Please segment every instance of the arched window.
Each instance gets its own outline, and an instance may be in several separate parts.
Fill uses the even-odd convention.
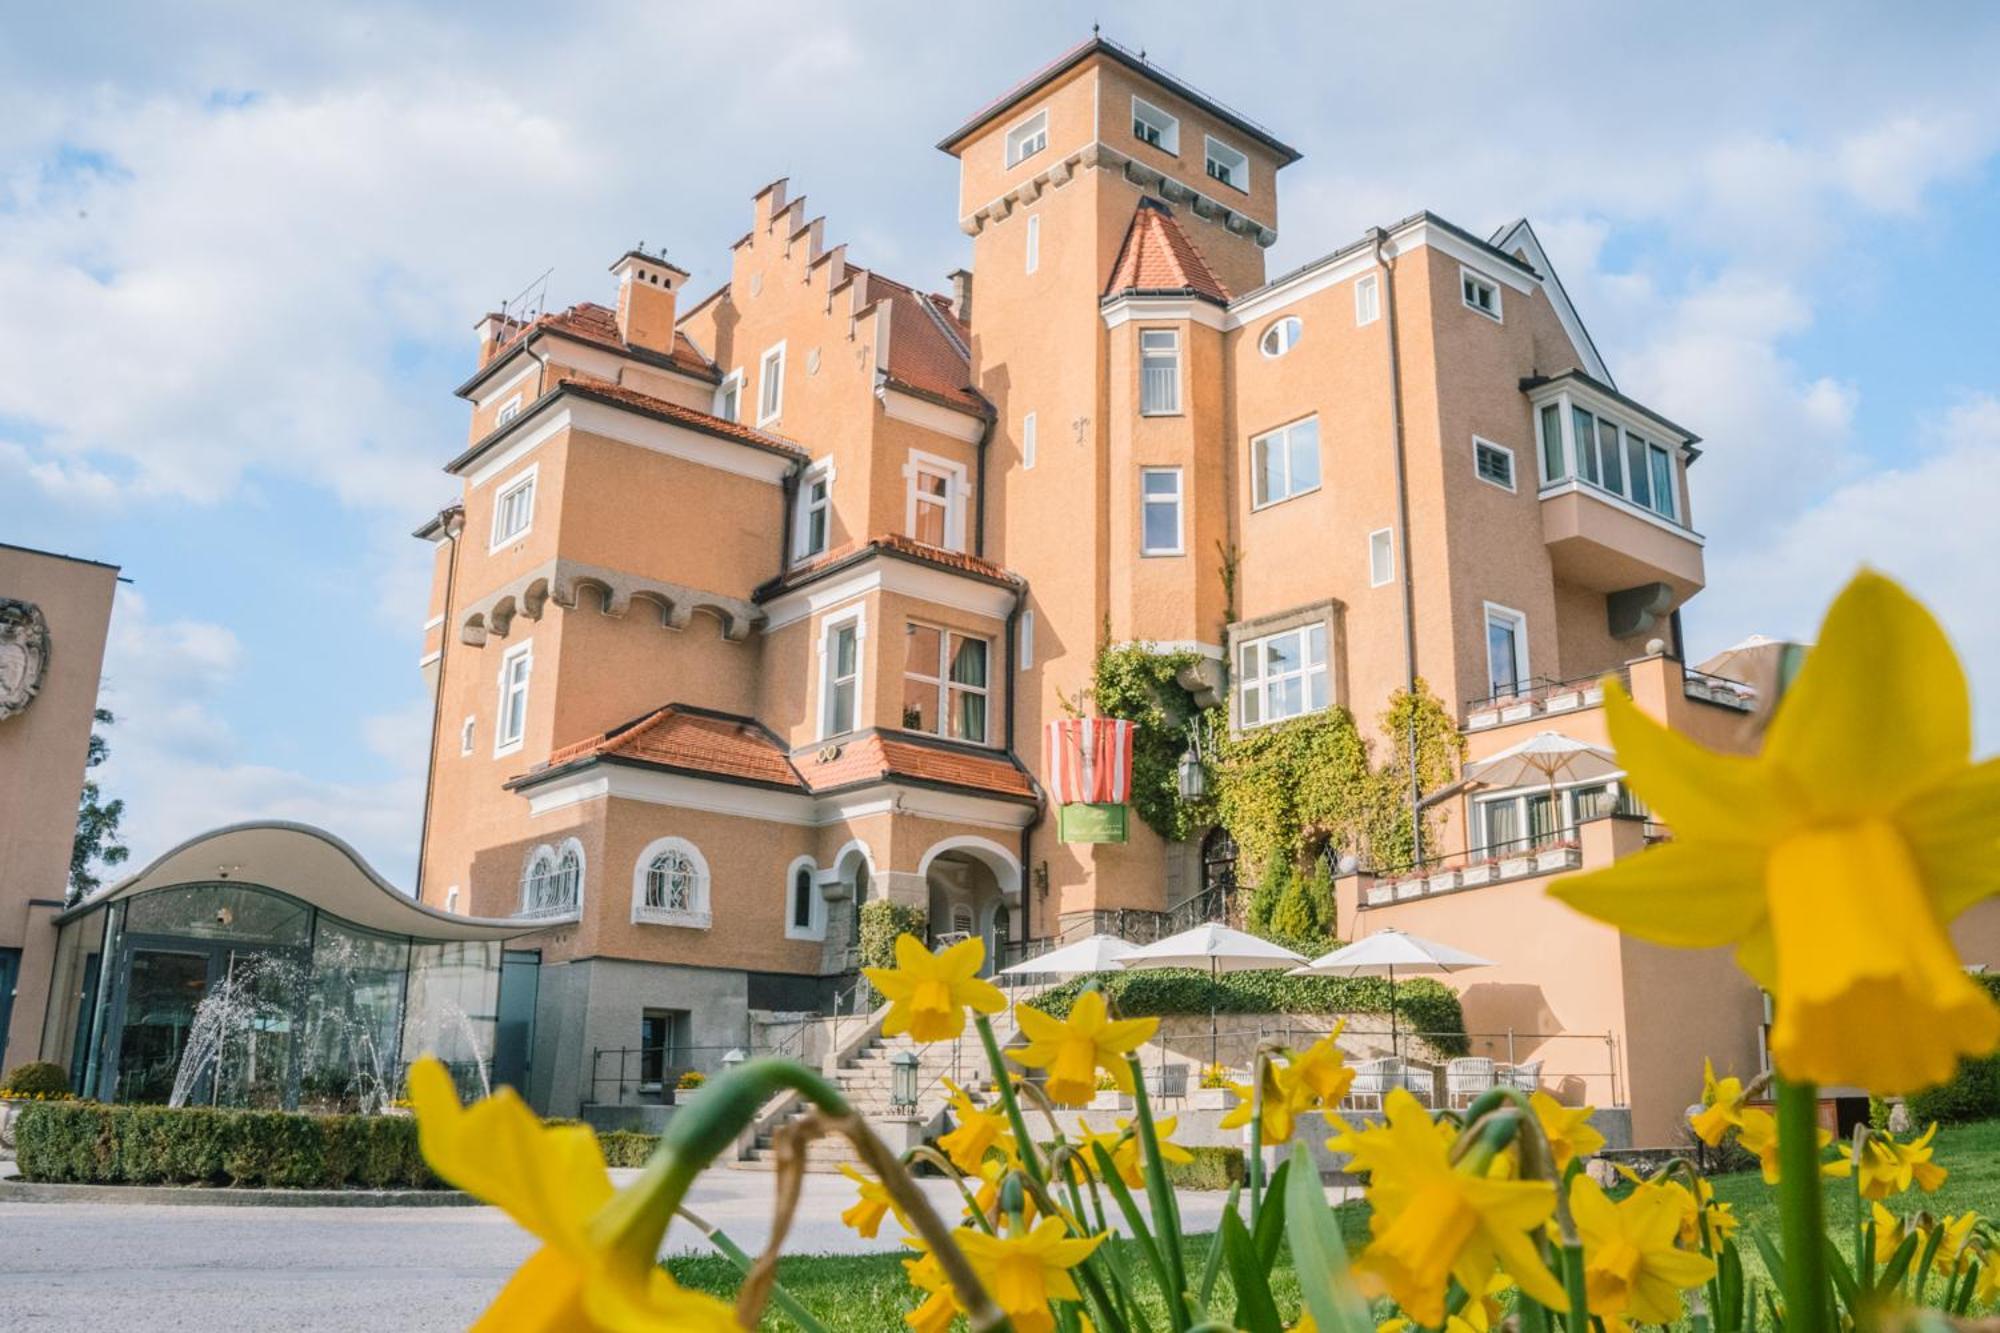
[[[785,933],[788,938],[815,940],[824,938],[824,906],[818,890],[816,864],[810,857],[799,857],[792,862],[787,874],[787,888]]]
[[[531,917],[549,917],[573,915],[579,909],[583,870],[583,855],[581,843],[572,838],[564,842],[559,850],[545,844],[534,849],[524,866],[520,915]]]
[[[705,859],[695,845],[677,837],[666,837],[649,844],[635,865],[633,912],[633,922],[704,928],[711,924],[709,892],[710,875]]]
[[[1272,323],[1260,338],[1260,348],[1264,356],[1274,358],[1284,355],[1296,345],[1302,333],[1302,322],[1297,316],[1286,316]]]
[[[850,945],[858,947],[861,940],[861,909],[867,900],[870,876],[868,862],[863,858],[856,861],[853,877],[853,897],[854,909],[850,921]]]

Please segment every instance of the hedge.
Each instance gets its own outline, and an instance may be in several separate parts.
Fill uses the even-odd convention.
[[[19,1065],[8,1071],[0,1081],[0,1096],[19,1095],[24,1098],[59,1097],[68,1095],[71,1091],[66,1071],[62,1066],[51,1062],[34,1061]]]
[[[1291,977],[1280,971],[1226,973],[1216,977],[1190,969],[1143,969],[1079,977],[1042,993],[1033,1006],[1059,1017],[1066,1016],[1077,995],[1092,984],[1103,990],[1121,1016],[1199,1016],[1211,1014],[1387,1014],[1391,998],[1391,984],[1384,978]],[[1443,1056],[1464,1055],[1469,1048],[1458,994],[1435,980],[1419,978],[1393,983],[1396,1018],[1409,1033],[1424,1034],[1430,1046]]]
[[[1980,1058],[1963,1060],[1951,1081],[1909,1096],[1906,1105],[1915,1126],[1919,1128],[1933,1121],[1948,1123],[2000,1118],[2000,1053]],[[2000,975],[1986,974],[1974,978],[2000,1003]]]
[[[416,1121],[410,1116],[309,1115],[296,1113],[46,1101],[24,1108],[16,1125],[17,1158],[22,1177],[35,1182],[153,1185],[196,1185],[323,1189],[429,1189],[442,1187],[419,1151]]]

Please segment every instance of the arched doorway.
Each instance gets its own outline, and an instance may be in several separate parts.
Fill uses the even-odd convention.
[[[927,892],[927,917],[933,947],[973,937],[984,939],[987,953],[981,973],[988,975],[1007,963],[1010,949],[1016,945],[1014,911],[1019,902],[1020,872],[1014,857],[997,844],[981,838],[961,837],[942,841],[927,852],[921,864]]]

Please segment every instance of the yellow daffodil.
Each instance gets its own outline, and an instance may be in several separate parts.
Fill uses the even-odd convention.
[[[1743,1108],[1739,1115],[1739,1140],[1744,1149],[1758,1157],[1765,1184],[1776,1185],[1779,1180],[1778,1137],[1777,1123],[1773,1114],[1758,1108]],[[1845,1173],[1845,1164],[1837,1160],[1822,1164],[1821,1174],[1831,1176],[1839,1176]],[[1832,1131],[1822,1127],[1816,1130],[1817,1145],[1822,1150],[1832,1142]]]
[[[1731,1204],[1715,1202],[1713,1187],[1706,1178],[1695,1176],[1696,1189],[1692,1192],[1672,1176],[1664,1175],[1648,1180],[1626,1166],[1617,1165],[1616,1172],[1634,1185],[1662,1190],[1674,1201],[1680,1216],[1678,1240],[1684,1249],[1699,1250],[1703,1246],[1702,1223],[1707,1222],[1709,1247],[1719,1247],[1739,1227]]]
[[[711,1296],[681,1289],[656,1262],[659,1230],[638,1237],[603,1232],[614,1192],[594,1130],[582,1125],[546,1126],[510,1088],[463,1108],[444,1065],[428,1055],[411,1066],[408,1079],[423,1155],[441,1178],[504,1211],[541,1242],[474,1327],[483,1329],[555,1330],[657,1327],[736,1333],[733,1308]]]
[[[1443,1324],[1447,1278],[1455,1277],[1467,1291],[1485,1291],[1497,1264],[1531,1297],[1554,1309],[1566,1306],[1562,1285],[1541,1261],[1533,1236],[1554,1214],[1557,1197],[1550,1181],[1500,1181],[1454,1167],[1427,1113],[1405,1089],[1394,1089],[1385,1098],[1385,1124],[1344,1136],[1354,1155],[1350,1170],[1368,1172],[1372,1239],[1356,1263],[1357,1272],[1389,1294],[1410,1318],[1431,1329]]]
[[[1020,1027],[1028,1039],[1026,1046],[1009,1054],[1017,1063],[1030,1068],[1047,1069],[1046,1092],[1055,1103],[1072,1107],[1087,1104],[1097,1092],[1097,1071],[1102,1068],[1120,1091],[1130,1096],[1134,1091],[1133,1079],[1124,1056],[1151,1038],[1159,1026],[1158,1018],[1111,1019],[1103,993],[1088,989],[1075,999],[1067,1019],[1059,1020],[1028,1005],[1016,1010]]]
[[[1344,1053],[1336,1043],[1345,1025],[1344,1019],[1329,1034],[1297,1054],[1290,1063],[1290,1070],[1298,1086],[1325,1108],[1337,1107],[1346,1096],[1355,1076],[1355,1071],[1346,1065]]]
[[[1871,1203],[1871,1220],[1869,1224],[1872,1231],[1877,1261],[1885,1261],[1902,1240],[1905,1228],[1903,1220],[1878,1203]]]
[[[1605,1146],[1605,1137],[1589,1123],[1596,1110],[1592,1107],[1568,1108],[1546,1093],[1536,1089],[1529,1098],[1530,1104],[1551,1146],[1557,1171],[1561,1171],[1573,1159],[1590,1157]]]
[[[1070,1273],[1105,1240],[1105,1233],[1082,1238],[1068,1236],[1064,1223],[1050,1217],[1026,1233],[1003,1237],[963,1228],[953,1234],[985,1288],[1009,1318],[1016,1333],[1047,1333],[1055,1328],[1051,1300],[1080,1301],[1081,1295]]]
[[[914,935],[902,934],[895,940],[896,968],[863,968],[870,983],[891,1003],[881,1031],[888,1037],[907,1033],[916,1041],[925,1043],[955,1039],[963,1034],[967,1006],[982,1014],[998,1013],[1006,1007],[1006,999],[998,989],[977,975],[985,959],[985,941],[976,935],[932,955]]]
[[[1718,1079],[1711,1060],[1705,1059],[1702,1109],[1690,1117],[1692,1127],[1698,1138],[1709,1147],[1719,1147],[1729,1128],[1741,1126],[1740,1111],[1744,1096],[1742,1080],[1734,1076]]]
[[[926,1295],[916,1309],[904,1315],[904,1322],[917,1333],[943,1333],[951,1327],[959,1312],[949,1280],[935,1256],[913,1239],[906,1242],[919,1250],[917,1257],[902,1259],[902,1266],[913,1286]]]
[[[1655,1324],[1676,1323],[1683,1315],[1681,1292],[1706,1282],[1717,1271],[1713,1259],[1677,1247],[1683,1209],[1668,1190],[1653,1184],[1641,1184],[1621,1202],[1613,1204],[1593,1179],[1579,1174],[1570,1188],[1570,1207],[1577,1231],[1583,1243],[1586,1295],[1590,1313],[1604,1318]]]
[[[1985,1055],[2000,1045],[2000,1009],[1968,978],[1946,931],[1952,918],[2000,889],[2000,759],[1972,765],[1969,698],[1962,669],[1936,620],[1891,580],[1864,570],[1835,600],[1803,668],[1777,708],[1757,758],[1717,754],[1645,717],[1615,685],[1606,687],[1606,723],[1631,787],[1674,828],[1674,839],[1600,870],[1561,879],[1549,891],[1579,910],[1657,944],[1690,948],[1735,945],[1738,962],[1777,999],[1770,1045],[1779,1072],[1794,1080],[1860,1085],[1887,1096],[1949,1079],[1960,1057]]]
[[[1981,1266],[1975,1283],[1973,1299],[1974,1303],[1983,1306],[2000,1302],[2000,1257],[1989,1252]]]
[[[1263,1094],[1260,1108],[1256,1104],[1252,1085],[1232,1083],[1228,1086],[1239,1099],[1218,1122],[1222,1129],[1240,1128],[1250,1124],[1253,1114],[1259,1115],[1261,1140],[1266,1146],[1290,1142],[1299,1115],[1312,1109],[1318,1099],[1302,1084],[1295,1069],[1286,1067],[1274,1059],[1263,1063]]]
[[[1934,1149],[1930,1146],[1938,1128],[1934,1122],[1919,1139],[1903,1145],[1886,1133],[1871,1131],[1856,1163],[1851,1143],[1842,1143],[1840,1150],[1843,1160],[1837,1173],[1844,1176],[1851,1170],[1858,1170],[1860,1191],[1864,1199],[1881,1200],[1902,1193],[1915,1186],[1927,1193],[1933,1192],[1943,1184],[1949,1172],[1932,1160]]]
[[[1962,1214],[1945,1216],[1939,1224],[1941,1235],[1940,1244],[1934,1261],[1941,1272],[1958,1273],[1976,1255],[1970,1246],[1974,1231],[1981,1219],[1975,1211],[1968,1210]]]
[[[843,1163],[839,1170],[858,1187],[858,1200],[841,1214],[841,1221],[864,1239],[875,1239],[885,1216],[894,1211],[900,1224],[903,1218],[884,1185],[857,1172],[853,1167]]]
[[[945,1083],[952,1093],[951,1104],[956,1127],[938,1139],[938,1146],[961,1171],[976,1175],[992,1149],[999,1147],[1011,1156],[1016,1150],[1006,1115],[1002,1111],[980,1109],[972,1100],[969,1094],[947,1079]]]
[[[1078,1120],[1080,1160],[1095,1175],[1095,1158],[1090,1149],[1094,1145],[1102,1146],[1111,1160],[1119,1178],[1131,1189],[1142,1189],[1146,1186],[1145,1165],[1141,1143],[1129,1119],[1119,1119],[1116,1133],[1097,1133],[1084,1121]],[[1178,1117],[1168,1117],[1155,1122],[1154,1127],[1162,1161],[1168,1165],[1185,1164],[1194,1161],[1192,1153],[1170,1140],[1177,1127]]]

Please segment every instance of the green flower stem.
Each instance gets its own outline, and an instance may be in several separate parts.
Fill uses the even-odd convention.
[[[1020,1159],[1027,1174],[1038,1184],[1045,1183],[1046,1179],[1034,1141],[1030,1135],[997,1041],[988,1017],[983,1014],[974,1014],[974,1025],[979,1035],[1019,1150]]]
[[[1810,1082],[1796,1082],[1781,1077],[1776,1079],[1780,1208],[1785,1270],[1785,1333],[1829,1333],[1828,1281],[1823,1251],[1824,1221],[1820,1173],[1817,1087]]]
[[[1570,1306],[1568,1322],[1570,1333],[1592,1333],[1587,1301],[1583,1249],[1581,1245],[1572,1240],[1561,1246],[1562,1275]]]
[[[1252,1113],[1249,1126],[1249,1150],[1248,1175],[1250,1198],[1250,1228],[1254,1235],[1260,1210],[1263,1180],[1262,1139],[1263,1063],[1265,1058],[1261,1052],[1253,1056],[1252,1081]]]
[[[1168,1180],[1140,1063],[1136,1056],[1128,1054],[1126,1060],[1134,1085],[1135,1123],[1143,1150],[1148,1184],[1147,1190],[1154,1214],[1157,1232],[1174,1285],[1174,1290],[1165,1294],[1172,1328],[1185,1329],[1189,1323],[1187,1305],[1189,1294],[1176,1197]]]
[[[741,1273],[747,1276],[754,1265],[754,1259],[746,1252],[723,1230],[684,1208],[678,1210],[680,1215],[702,1232],[714,1247],[733,1263]],[[827,1333],[823,1325],[805,1309],[789,1291],[780,1284],[774,1283],[770,1290],[771,1300],[805,1333]]]
[[[1864,1289],[1873,1285],[1872,1257],[1867,1253],[1869,1214],[1862,1195],[1861,1169],[1862,1157],[1869,1139],[1870,1127],[1864,1123],[1856,1126],[1852,1140],[1852,1169],[1850,1174],[1854,1240],[1854,1266],[1858,1285]]]

